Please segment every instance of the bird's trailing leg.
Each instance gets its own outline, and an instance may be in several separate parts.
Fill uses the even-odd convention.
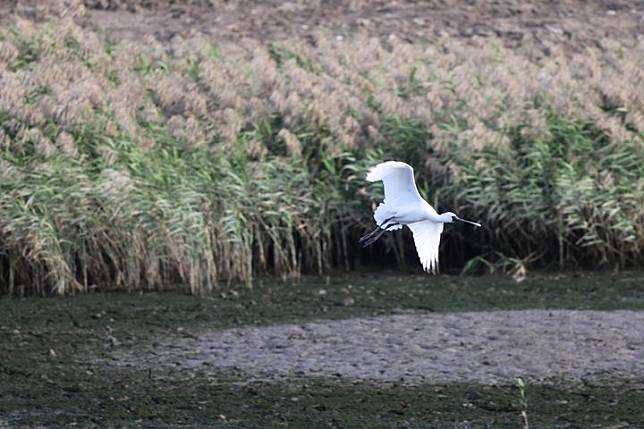
[[[363,248],[368,246],[372,244],[378,240],[386,231],[385,229],[379,229],[376,233],[368,238],[364,241],[360,243]]]
[[[379,225],[372,231],[364,235],[360,238],[359,243],[361,244],[366,241],[372,237],[376,234],[380,232],[381,229],[386,229],[385,225],[392,220],[393,220],[393,216],[384,221]]]
[[[370,238],[380,231],[381,231],[380,227],[377,226],[374,230],[370,232],[363,235],[359,240],[359,244],[361,244],[361,245]]]
[[[372,231],[364,235],[360,238],[359,243],[363,248],[368,246],[372,244],[376,241],[386,232],[388,228],[392,226],[397,225],[397,223],[393,222],[394,217],[391,217],[382,222],[382,224],[377,227]]]

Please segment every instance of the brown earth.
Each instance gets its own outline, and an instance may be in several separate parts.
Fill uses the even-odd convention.
[[[254,38],[262,40],[279,40],[293,37],[314,40],[316,33],[329,33],[336,37],[348,37],[360,33],[387,39],[396,38],[411,42],[434,40],[445,36],[465,39],[495,37],[501,38],[507,46],[547,52],[554,44],[577,50],[586,46],[601,45],[608,39],[617,40],[627,45],[644,35],[644,1],[609,0],[565,0],[561,1],[511,0],[427,0],[423,1],[405,0],[394,1],[376,0],[259,1],[239,0],[222,1],[210,0],[84,0],[85,9],[79,0],[14,0],[0,3],[0,17],[8,18],[14,12],[33,19],[42,19],[46,14],[75,15],[86,25],[97,25],[116,38],[128,38],[137,39],[152,35],[163,41],[196,32],[211,35],[214,39],[233,41],[242,38]]]

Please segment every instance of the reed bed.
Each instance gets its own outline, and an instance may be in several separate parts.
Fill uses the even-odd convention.
[[[154,40],[117,42],[63,19],[38,24],[21,19],[0,31],[0,286],[7,293],[67,294],[101,288],[160,289],[182,285],[194,294],[207,293],[223,281],[241,281],[251,285],[255,275],[272,274],[295,280],[304,272],[323,273],[335,268],[351,269],[356,263],[356,238],[372,224],[370,213],[382,190],[364,181],[365,169],[381,160],[397,158],[414,165],[420,189],[439,210],[451,210],[485,223],[485,228],[462,244],[462,229],[447,228],[442,257],[459,266],[475,257],[490,261],[511,259],[529,267],[625,267],[643,264],[644,238],[644,41],[625,46],[610,42],[574,55],[553,49],[549,56],[532,60],[491,38],[466,43],[448,39],[425,45],[360,38],[338,40],[319,33],[313,43],[301,41],[264,44],[249,39],[233,45],[195,35],[163,45]],[[399,264],[416,263],[411,244],[389,237],[381,245],[389,248]]]

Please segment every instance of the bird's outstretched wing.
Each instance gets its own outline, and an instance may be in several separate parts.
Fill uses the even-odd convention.
[[[440,238],[443,230],[443,223],[439,223],[430,221],[423,221],[414,223],[407,225],[412,232],[417,252],[424,271],[436,273],[438,270],[438,262]]]
[[[371,168],[368,172],[366,179],[371,182],[382,180],[384,184],[385,198],[385,203],[393,203],[400,200],[422,199],[418,191],[414,180],[414,176],[412,167],[405,163],[397,161],[388,161],[379,164]]]

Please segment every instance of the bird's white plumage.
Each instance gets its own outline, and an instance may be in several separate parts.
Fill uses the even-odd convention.
[[[421,222],[411,223],[407,225],[412,232],[416,249],[422,266],[425,271],[436,273],[438,270],[438,262],[440,239],[441,234],[443,230],[443,223],[426,220]]]

